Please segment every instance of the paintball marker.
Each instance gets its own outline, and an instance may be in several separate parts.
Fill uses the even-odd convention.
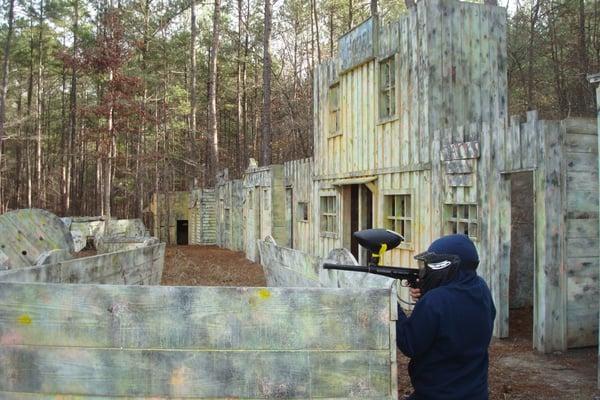
[[[367,266],[347,265],[326,263],[322,266],[326,269],[330,269],[350,271],[363,272],[386,276],[392,278],[406,281],[410,287],[419,288],[418,282],[420,270],[418,269],[402,267],[393,267],[381,265],[382,257],[386,250],[390,250],[398,246],[404,239],[401,235],[391,230],[379,229],[366,229],[368,230],[357,231],[353,235],[360,245],[371,251],[371,256]]]

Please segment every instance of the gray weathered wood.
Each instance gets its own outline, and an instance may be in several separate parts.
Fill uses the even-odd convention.
[[[22,392],[24,397],[30,394],[53,395],[158,397],[213,398],[344,398],[356,396],[367,399],[396,399],[394,367],[395,345],[390,340],[395,318],[395,294],[388,289],[327,289],[113,286],[0,283],[0,387],[0,392]]]
[[[464,143],[453,143],[446,146],[442,149],[442,160],[445,161],[455,160],[470,159],[474,159],[479,158],[479,142],[466,142]]]
[[[0,349],[0,361],[4,367],[0,372],[0,388],[14,392],[37,392],[47,394],[59,394],[103,396],[188,397],[219,399],[232,398],[338,398],[357,397],[367,399],[393,398],[391,392],[389,351],[362,351],[349,353],[341,351],[320,352],[316,351],[290,352],[286,351],[240,352],[218,351],[166,351],[160,350],[142,351],[111,349],[51,348],[26,348],[11,346],[5,346]]]
[[[340,38],[338,47],[340,55],[340,67],[343,72],[373,59],[377,48],[377,36],[379,32],[377,22],[377,18],[371,18],[357,26]]]
[[[70,260],[38,267],[24,268],[19,270],[0,272],[0,281],[9,282],[67,283],[87,283],[110,284],[139,285],[156,285],[160,284],[164,262],[165,244],[159,244],[150,246]]]

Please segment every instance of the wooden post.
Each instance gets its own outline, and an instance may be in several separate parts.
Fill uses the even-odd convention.
[[[534,330],[533,335],[534,347],[539,351],[546,353],[557,351],[563,351],[567,350],[566,331],[566,293],[564,267],[564,249],[565,217],[563,193],[564,179],[564,172],[562,148],[563,130],[559,122],[540,121],[537,126],[541,132],[538,150],[538,168],[535,174],[535,188],[536,206],[535,227],[536,255],[534,275]]]

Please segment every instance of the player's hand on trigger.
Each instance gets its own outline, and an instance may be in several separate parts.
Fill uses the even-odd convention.
[[[418,288],[414,288],[410,287],[409,289],[410,295],[414,302],[418,301],[421,296],[421,290]]]

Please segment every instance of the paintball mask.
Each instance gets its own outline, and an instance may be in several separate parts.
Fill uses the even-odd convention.
[[[460,266],[461,261],[458,256],[451,254],[439,254],[429,251],[413,256],[419,262],[419,286],[421,290],[421,295],[424,295],[428,291],[446,283],[454,279]]]

